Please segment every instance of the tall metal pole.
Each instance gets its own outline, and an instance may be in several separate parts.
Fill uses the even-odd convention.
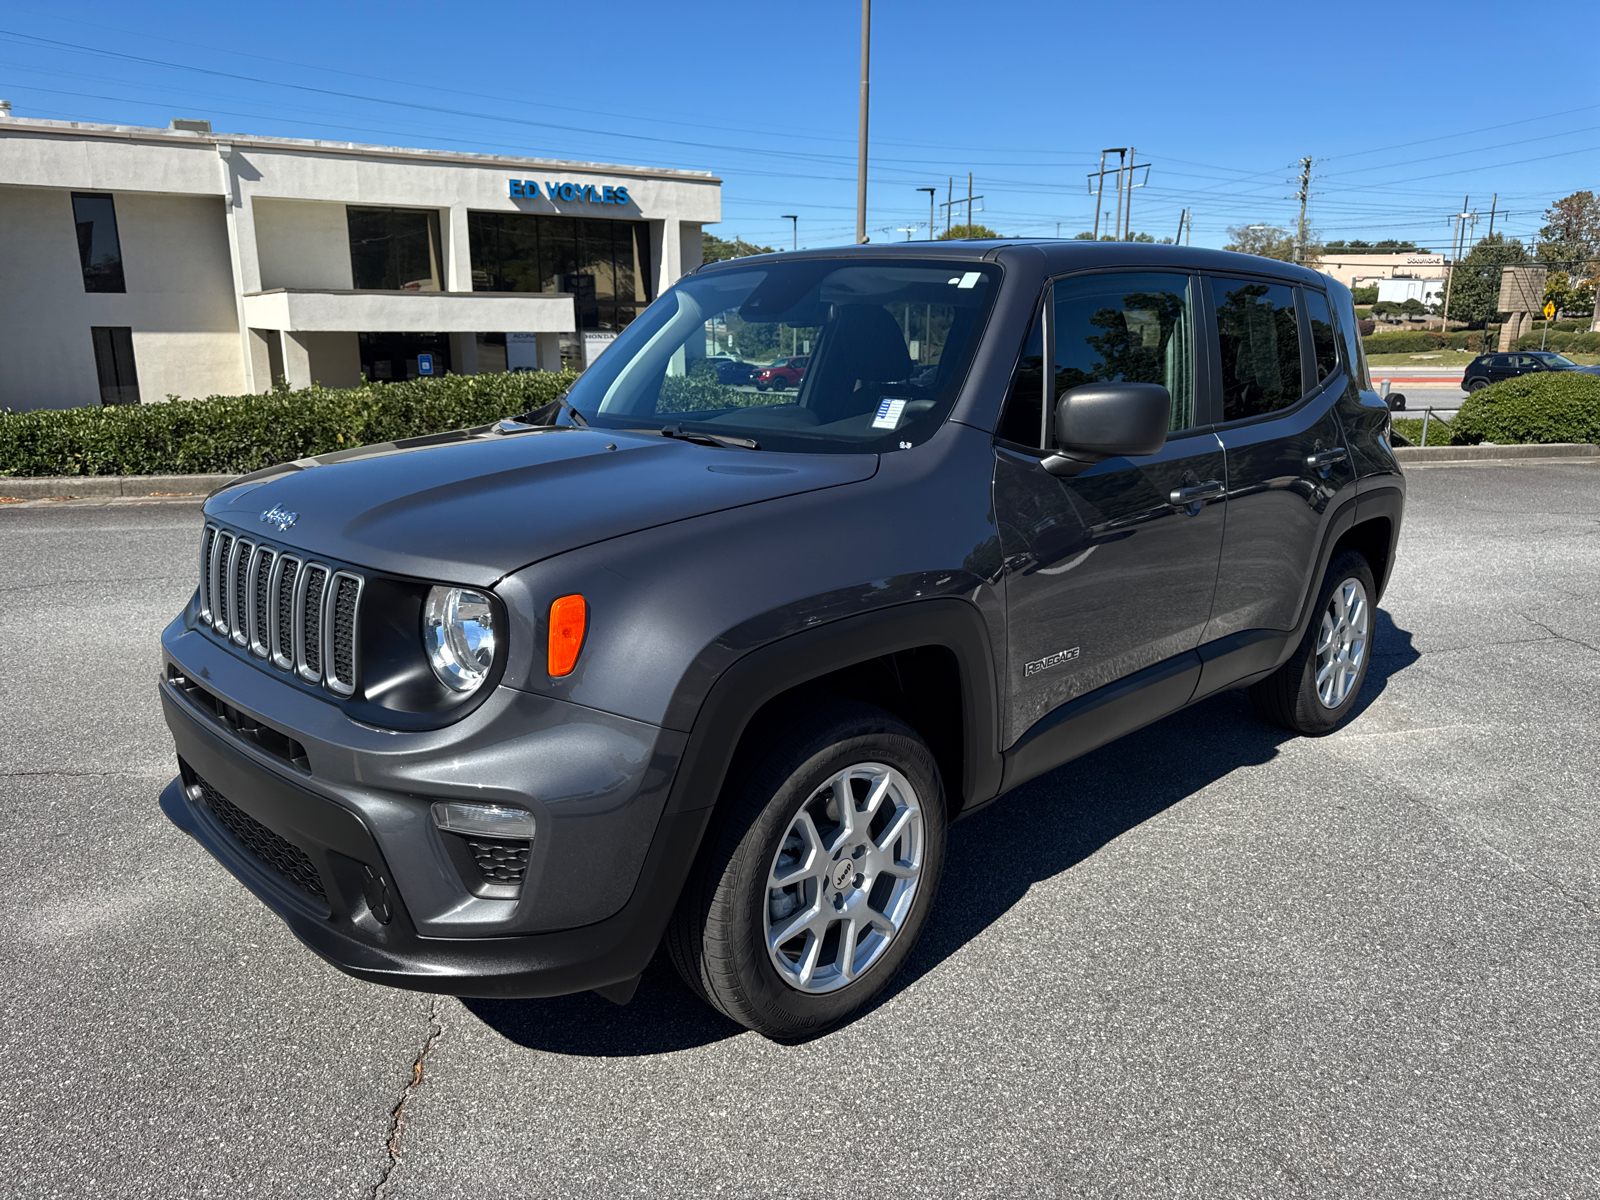
[[[779,219],[790,219],[792,223],[793,243],[791,248],[797,250],[797,230],[798,216],[793,214],[784,214]]]
[[[1116,197],[1116,210],[1113,240],[1121,241],[1123,188],[1123,176],[1126,159],[1124,150],[1119,150],[1119,162],[1116,177],[1117,190]]]
[[[1130,145],[1129,152],[1128,183],[1126,203],[1125,226],[1125,240],[1132,240],[1131,225],[1131,211],[1132,195],[1134,184],[1133,174],[1136,161],[1136,149]]]
[[[932,187],[922,187],[917,189],[920,192],[927,192],[930,197],[930,218],[927,237],[932,241],[935,237],[934,228],[936,188]]]
[[[868,153],[870,22],[871,0],[862,0],[862,10],[860,78],[856,239],[858,244],[867,243],[866,220]]]
[[[947,202],[946,206],[947,220],[946,234],[949,234],[951,227],[951,221],[953,209],[953,177],[949,177],[947,185]]]
[[[967,205],[968,212],[967,227],[967,233],[970,238],[972,232],[973,216],[973,174],[969,171],[969,181]]]
[[[1099,241],[1099,228],[1103,198],[1103,184],[1105,169],[1105,158],[1108,151],[1102,149],[1096,191],[1096,207],[1094,223],[1094,240]]]
[[[1306,249],[1307,235],[1306,213],[1313,160],[1309,155],[1301,159],[1301,172],[1298,196],[1299,204],[1294,259],[1295,263],[1303,263]]]
[[[1447,278],[1447,287],[1441,329],[1443,333],[1448,334],[1448,315],[1451,292],[1453,287],[1453,277],[1459,261],[1456,245],[1467,213],[1466,209],[1469,197],[1464,196],[1462,211],[1455,217],[1456,229],[1453,233],[1450,269]]]

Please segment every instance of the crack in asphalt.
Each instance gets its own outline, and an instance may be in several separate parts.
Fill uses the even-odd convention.
[[[1587,642],[1559,633],[1546,624],[1519,612],[1517,615],[1526,622],[1543,631],[1552,639],[1564,641],[1584,648],[1596,653],[1600,653],[1600,648]]]
[[[388,1196],[391,1179],[399,1164],[401,1141],[406,1127],[409,1103],[424,1081],[426,1060],[443,1033],[441,1006],[444,998],[436,996],[430,1000],[428,1032],[413,1062],[412,1075],[391,1112],[389,1134],[386,1145],[388,1160],[371,1194],[371,1200],[384,1200]]]

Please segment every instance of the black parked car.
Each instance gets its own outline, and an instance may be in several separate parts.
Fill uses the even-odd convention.
[[[727,355],[706,356],[704,361],[715,371],[717,382],[726,385],[740,385],[749,384],[758,368],[753,364],[747,363]]]
[[[1580,365],[1558,353],[1549,351],[1516,351],[1512,352],[1480,355],[1467,366],[1460,387],[1470,393],[1502,380],[1540,371],[1574,371],[1600,375],[1600,367]]]
[[[590,989],[624,1003],[663,940],[691,989],[734,1019],[771,1036],[805,1036],[846,1018],[880,990],[911,952],[939,889],[949,823],[1102,744],[1225,689],[1247,687],[1262,718],[1306,735],[1337,728],[1357,706],[1402,518],[1404,480],[1389,447],[1390,414],[1367,380],[1349,291],[1327,277],[1278,261],[1180,247],[1066,242],[957,242],[749,257],[698,269],[644,311],[560,402],[498,425],[290,463],[241,478],[206,501],[196,594],[163,634],[162,699],[180,774],[162,795],[163,809],[336,967],[372,982],[471,996],[545,996]],[[820,330],[797,394],[733,404],[695,366],[715,316]],[[912,361],[910,341],[937,346],[933,372]]]

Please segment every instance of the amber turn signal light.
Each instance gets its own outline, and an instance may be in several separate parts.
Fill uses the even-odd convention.
[[[547,663],[549,676],[560,677],[570,674],[575,667],[586,631],[586,603],[583,596],[575,594],[561,597],[553,601],[550,608]]]

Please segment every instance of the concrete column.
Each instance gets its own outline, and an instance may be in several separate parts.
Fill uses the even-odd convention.
[[[473,375],[479,373],[479,367],[477,337],[475,333],[450,333],[451,372],[456,374]]]
[[[283,330],[281,334],[284,379],[291,390],[310,387],[313,381],[309,340],[305,335]]]
[[[245,347],[245,371],[247,381],[256,380],[258,385],[250,390],[258,392],[267,390],[272,381],[271,358],[271,345],[269,340],[276,340],[280,336],[277,330],[251,329],[246,330]]]
[[[473,291],[468,224],[468,211],[465,205],[452,205],[445,213],[445,289],[451,292],[469,292]]]
[[[240,338],[242,371],[246,392],[262,393],[271,386],[270,374],[257,374],[258,362],[244,316],[243,296],[261,289],[259,256],[250,197],[244,186],[239,168],[243,164],[249,176],[260,176],[244,162],[231,144],[220,142],[217,146],[222,191],[229,242],[238,329]]]
[[[653,271],[656,282],[656,295],[660,295],[672,285],[682,274],[682,246],[680,236],[680,223],[675,218],[651,222],[651,250]]]
[[[686,223],[680,223],[679,243],[680,247],[680,276],[697,268],[703,261],[703,247],[702,226],[697,223]]]
[[[560,354],[560,333],[535,333],[539,369],[549,371],[559,371],[561,367]]]

